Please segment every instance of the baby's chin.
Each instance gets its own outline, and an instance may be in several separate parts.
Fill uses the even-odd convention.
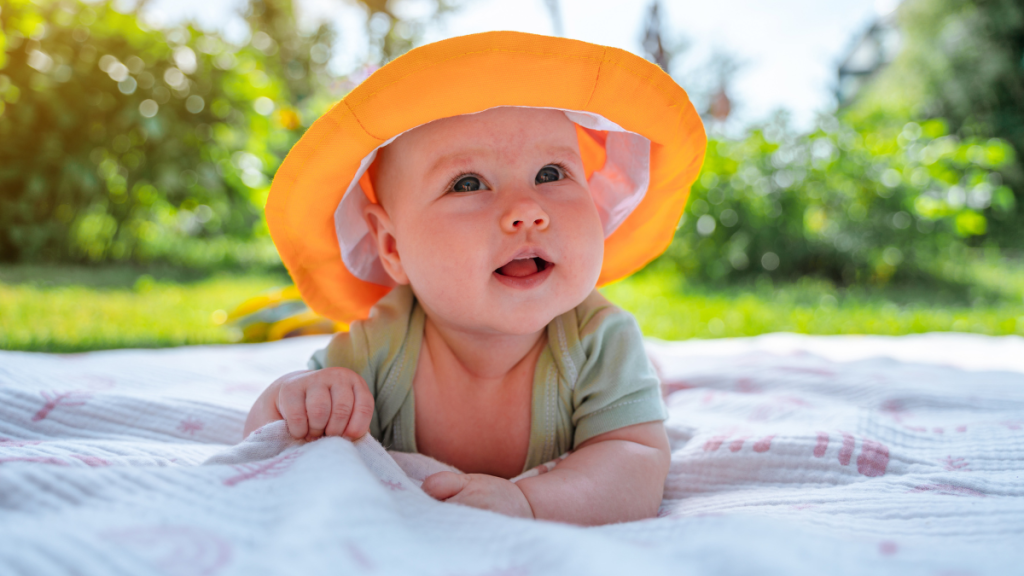
[[[545,329],[547,325],[557,317],[568,310],[563,310],[559,312],[535,313],[526,312],[504,315],[500,318],[492,318],[486,327],[491,331],[497,333],[517,336],[534,334]]]
[[[565,298],[551,299],[540,302],[512,302],[508,301],[496,302],[434,302],[424,301],[421,297],[421,302],[430,317],[435,321],[468,332],[475,332],[484,335],[504,335],[513,336],[534,334],[545,329],[547,325],[557,317],[574,308],[578,303],[568,302]]]

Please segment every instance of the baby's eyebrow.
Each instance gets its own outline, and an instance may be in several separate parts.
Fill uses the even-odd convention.
[[[479,149],[464,150],[454,153],[442,155],[432,163],[428,170],[428,175],[432,175],[453,165],[465,165],[486,154],[488,150],[484,148],[477,148]]]
[[[433,162],[428,170],[427,174],[432,175],[442,170],[447,169],[454,165],[468,166],[475,160],[494,156],[495,150],[489,147],[478,147],[480,148],[464,149],[457,152],[442,155]],[[544,148],[545,161],[554,160],[561,158],[568,158],[581,161],[579,151],[569,146],[556,145]]]
[[[569,157],[577,160],[582,161],[579,151],[569,146],[554,146],[549,149],[548,153],[557,156]]]

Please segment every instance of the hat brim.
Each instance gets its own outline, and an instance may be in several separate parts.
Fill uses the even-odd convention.
[[[274,179],[266,208],[267,223],[279,253],[307,304],[317,313],[343,323],[367,317],[370,309],[391,288],[358,279],[344,265],[334,225],[334,213],[364,158],[391,137],[434,120],[481,111],[500,106],[532,106],[594,113],[650,140],[650,182],[643,200],[606,240],[599,285],[626,277],[662,253],[671,241],[691,187],[700,170],[707,144],[702,122],[684,91],[656,65],[625,51],[579,41],[513,32],[491,32],[448,39],[414,49],[375,72],[312,125],[284,160]],[[467,75],[472,75],[472,89],[465,89]]]

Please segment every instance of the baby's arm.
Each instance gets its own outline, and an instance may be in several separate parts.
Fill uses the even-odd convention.
[[[670,448],[662,422],[650,422],[621,428],[592,438],[582,444],[550,472],[522,480],[515,484],[496,477],[476,474],[464,475],[441,473],[428,477],[423,486],[427,493],[439,499],[497,511],[510,515],[532,517],[584,525],[596,525],[655,517],[659,507],[670,462]]]
[[[324,436],[343,436],[350,439],[357,439],[368,433],[374,410],[374,399],[366,383],[357,373],[345,368],[332,367],[311,371],[297,371],[282,376],[268,387],[255,402],[248,415],[243,432],[244,436],[266,424],[278,420],[285,420],[289,432],[294,438],[311,440]]]

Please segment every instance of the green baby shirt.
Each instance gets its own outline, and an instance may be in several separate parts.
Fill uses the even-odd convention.
[[[632,315],[612,305],[595,289],[582,304],[552,320],[547,327],[547,344],[538,358],[533,380],[530,440],[524,471],[556,458],[591,438],[627,426],[666,419],[656,374],[646,356],[639,327]],[[398,286],[376,304],[367,320],[354,322],[347,333],[336,334],[327,347],[313,354],[308,368],[347,367],[365,379],[376,402],[369,433],[387,448],[404,452],[416,452],[413,381],[423,337],[425,315],[409,286]]]

